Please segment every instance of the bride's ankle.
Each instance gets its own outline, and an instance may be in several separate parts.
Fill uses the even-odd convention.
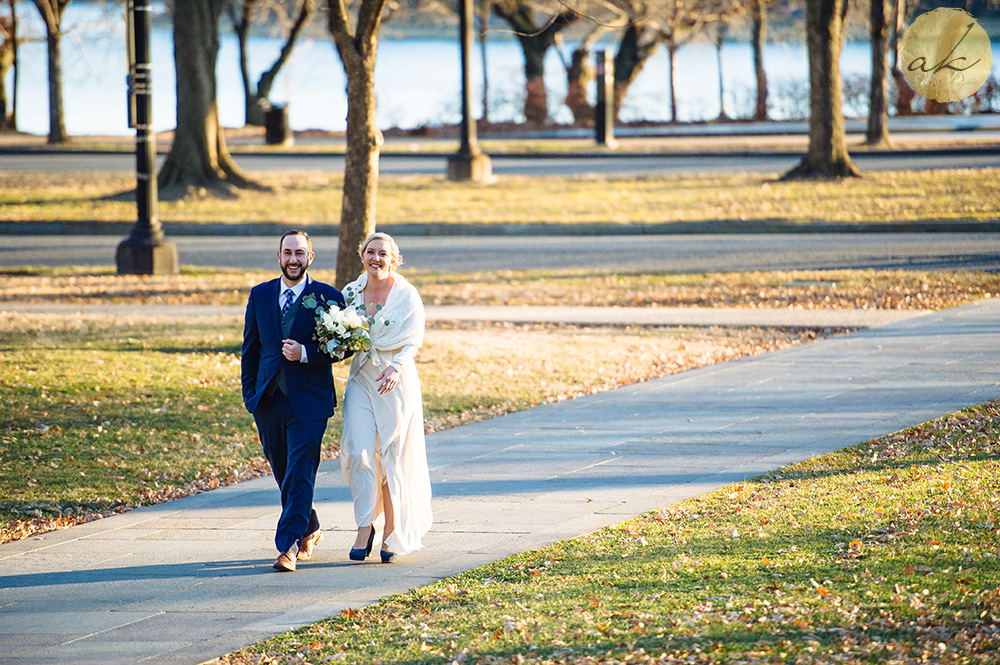
[[[364,527],[359,527],[356,537],[355,544],[356,549],[366,546],[373,531],[373,526],[366,526]]]

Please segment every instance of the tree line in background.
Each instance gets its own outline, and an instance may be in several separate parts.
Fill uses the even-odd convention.
[[[895,114],[912,113],[915,95],[904,77],[899,60],[899,40],[910,18],[930,9],[948,5],[981,16],[996,15],[1000,0],[933,2],[924,0],[711,0],[479,0],[477,15],[484,62],[483,120],[488,122],[488,82],[485,78],[486,37],[498,22],[515,36],[522,50],[524,75],[523,114],[526,124],[546,124],[550,105],[544,82],[544,61],[550,49],[558,50],[567,78],[566,103],[578,125],[592,124],[593,112],[585,91],[594,77],[592,52],[600,39],[614,38],[614,107],[617,114],[640,72],[661,45],[667,54],[668,74],[665,97],[673,120],[677,117],[675,60],[678,49],[695,40],[707,40],[717,46],[721,118],[727,118],[723,97],[721,49],[726,38],[738,33],[749,39],[754,61],[755,95],[752,120],[768,118],[768,86],[764,65],[764,48],[773,19],[780,25],[798,25],[809,54],[810,141],[807,156],[787,177],[833,177],[856,176],[844,139],[843,86],[839,68],[840,53],[850,25],[866,26],[872,49],[867,141],[871,145],[888,144],[889,78],[896,87]],[[273,82],[310,23],[323,22],[344,66],[348,99],[347,138],[340,246],[346,249],[338,259],[337,283],[346,283],[356,272],[357,257],[349,250],[374,229],[379,150],[383,138],[376,125],[374,75],[380,28],[385,21],[453,21],[455,7],[439,0],[167,0],[173,19],[177,92],[176,134],[157,181],[164,197],[183,197],[193,190],[262,186],[241,171],[230,156],[218,118],[216,72],[221,30],[230,28],[237,35],[247,124],[262,125]],[[60,50],[62,16],[70,0],[31,0],[44,22],[48,56],[49,144],[68,141],[63,114]],[[17,76],[18,10],[16,0],[6,0],[5,13],[0,13],[0,128],[13,128],[17,93],[9,105],[4,82],[11,66]],[[247,41],[253,29],[281,32],[284,44],[276,60],[254,79],[248,67]],[[573,50],[563,53],[567,34],[575,35]]]

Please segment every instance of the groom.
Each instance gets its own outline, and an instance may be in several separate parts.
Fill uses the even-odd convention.
[[[322,534],[316,512],[312,506],[316,473],[320,461],[321,443],[329,419],[336,405],[331,358],[322,353],[314,341],[315,311],[302,303],[305,296],[310,306],[315,301],[345,307],[343,295],[332,286],[312,279],[306,272],[314,258],[311,240],[305,232],[291,229],[281,237],[278,255],[281,277],[252,287],[247,303],[241,365],[242,395],[247,410],[253,415],[264,452],[280,490],[282,511],[277,523],[275,542],[279,554],[273,566],[279,572],[294,571],[298,560],[309,559]]]

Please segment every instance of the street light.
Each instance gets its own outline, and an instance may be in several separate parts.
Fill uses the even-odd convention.
[[[472,0],[459,0],[459,28],[461,61],[462,99],[461,143],[458,152],[448,158],[447,165],[447,178],[453,181],[484,181],[492,178],[491,158],[480,150],[477,143],[475,122],[471,115],[470,54],[472,46]]]
[[[150,41],[151,24],[150,0],[128,0],[126,12],[129,71],[128,77],[129,127],[136,128],[136,163],[137,181],[136,190],[137,220],[129,236],[117,246],[116,261],[118,274],[175,274],[179,272],[177,247],[166,240],[157,216],[157,187],[155,169],[155,136],[152,131],[152,107]]]

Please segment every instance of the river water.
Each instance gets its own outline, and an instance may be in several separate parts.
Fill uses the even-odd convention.
[[[128,135],[126,108],[124,14],[120,7],[73,3],[65,10],[63,29],[64,100],[67,130],[72,135]],[[438,39],[395,39],[389,23],[379,46],[376,74],[378,123],[382,127],[408,128],[455,122],[459,119],[459,64],[457,30]],[[273,87],[271,102],[288,105],[291,128],[343,131],[346,123],[345,76],[331,38],[302,39]],[[711,120],[719,115],[718,76],[715,48],[707,43],[695,43],[680,48],[677,65],[678,120],[687,121]],[[498,29],[486,46],[491,121],[520,121],[524,80],[519,46],[509,35]],[[768,44],[765,54],[773,119],[805,117],[807,62],[804,44]],[[44,39],[21,45],[19,53],[21,67],[17,124],[21,131],[38,134],[48,133],[46,49]],[[621,112],[621,120],[669,121],[666,51],[657,52],[633,84]],[[167,26],[154,29],[152,37],[154,128],[158,131],[171,129],[175,123],[175,78],[171,29]],[[751,113],[754,88],[751,51],[748,43],[726,43],[722,49],[726,112],[732,117],[745,117]],[[242,126],[244,110],[236,39],[225,20],[217,69],[220,119],[224,126]],[[546,61],[546,83],[550,100],[550,118],[569,123],[572,114],[561,102],[566,92],[565,73],[559,53],[552,49]],[[254,79],[273,62],[282,45],[279,38],[255,36],[250,41],[250,66]],[[870,57],[867,43],[847,43],[840,63],[846,81],[868,74]],[[29,3],[18,4],[22,35],[43,35],[37,10]],[[481,109],[482,63],[478,46],[473,58],[474,114],[478,117]],[[1000,44],[994,44],[994,75],[999,71]],[[564,46],[567,56],[573,43]]]

